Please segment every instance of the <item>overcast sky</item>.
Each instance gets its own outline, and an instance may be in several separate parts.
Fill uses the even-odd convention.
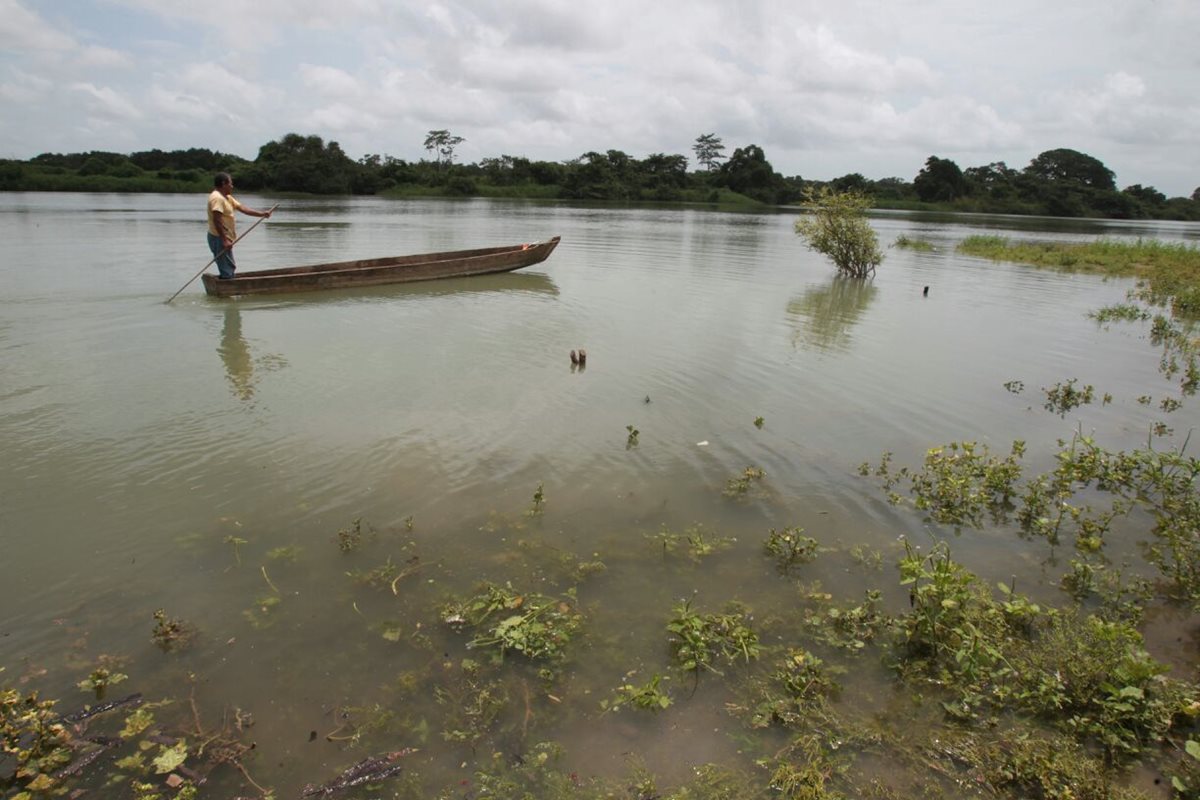
[[[1001,161],[1020,169],[1042,151],[1066,146],[1095,156],[1116,173],[1118,186],[1152,185],[1170,196],[1189,195],[1200,185],[1200,0],[873,0],[440,0],[0,0],[0,157],[26,159],[43,152],[169,150],[200,146],[253,159],[261,145],[291,132],[337,141],[353,159],[372,153],[418,161],[427,132],[442,128],[465,138],[456,160],[467,163],[504,154],[561,162],[593,150],[619,149],[638,159],[656,152],[692,156],[697,136],[715,132],[728,149],[757,144],[778,172],[825,181],[851,172],[912,180],[930,154],[954,160],[963,168]]]

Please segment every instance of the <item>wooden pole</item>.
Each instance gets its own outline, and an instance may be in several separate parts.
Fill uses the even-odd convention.
[[[235,239],[233,243],[216,255],[208,262],[194,275],[169,298],[164,302],[168,304],[210,266],[222,255],[230,249],[239,241],[247,235],[259,224],[268,217],[262,216],[242,234]],[[279,207],[279,203],[269,209],[268,214],[272,213]]]

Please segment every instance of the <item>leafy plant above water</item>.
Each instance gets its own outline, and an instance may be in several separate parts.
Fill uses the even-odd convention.
[[[787,574],[795,565],[809,563],[815,559],[818,551],[818,542],[814,539],[803,535],[804,529],[800,527],[788,527],[781,530],[771,529],[764,544],[764,548],[768,555],[774,558],[780,571]]]
[[[929,241],[912,237],[902,234],[893,242],[893,246],[905,249],[909,249],[921,252],[930,252],[935,249],[934,245]]]
[[[760,468],[749,466],[744,469],[741,474],[729,479],[723,492],[724,496],[736,499],[742,499],[749,495],[753,487],[765,477],[765,471]]]
[[[692,610],[690,601],[685,600],[673,609],[674,617],[667,623],[667,630],[672,634],[670,642],[675,663],[686,672],[711,671],[720,674],[713,665],[716,658],[721,657],[727,662],[732,663],[738,660],[748,661],[758,657],[760,648],[757,635],[749,626],[749,616],[745,609],[736,606],[728,612],[721,614],[700,614]]]
[[[531,505],[527,513],[528,516],[540,516],[543,512],[546,501],[543,484],[540,482],[532,497]]]
[[[1076,379],[1072,378],[1064,383],[1059,383],[1048,389],[1043,389],[1046,395],[1045,408],[1061,415],[1079,406],[1091,403],[1094,395],[1094,387],[1090,385],[1085,386],[1081,389],[1075,389]]]
[[[348,527],[339,529],[336,534],[336,539],[339,549],[344,553],[348,553],[358,549],[362,545],[364,537],[363,523],[361,518],[355,518]]]
[[[565,657],[568,645],[580,629],[583,619],[576,609],[574,591],[570,589],[561,600],[540,594],[518,592],[508,585],[485,584],[474,596],[447,604],[442,613],[442,620],[456,628],[466,628],[474,631],[474,638],[468,643],[468,647],[491,650],[496,661],[502,661],[506,653],[514,651],[532,659],[555,661]]]
[[[153,615],[155,626],[152,633],[152,639],[163,651],[171,651],[186,648],[192,641],[196,632],[194,627],[185,621],[168,617],[163,609],[157,609]]]
[[[662,681],[670,679],[656,673],[646,683],[639,686],[628,682],[618,687],[613,698],[601,701],[600,706],[603,711],[615,712],[626,706],[653,711],[660,711],[669,708],[673,702],[668,692],[661,688]],[[632,677],[633,673],[627,673],[626,679]]]
[[[647,538],[660,545],[664,557],[681,549],[687,553],[690,559],[697,562],[718,552],[729,549],[737,540],[732,537],[723,537],[707,532],[703,524],[695,523],[681,532],[671,531],[664,522],[656,534],[648,534]]]

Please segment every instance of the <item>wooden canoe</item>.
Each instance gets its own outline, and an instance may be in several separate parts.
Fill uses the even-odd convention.
[[[542,262],[550,255],[561,239],[556,236],[544,242],[468,250],[389,257],[236,273],[234,279],[222,280],[208,272],[202,276],[207,295],[222,297],[268,293],[285,293],[377,285],[468,276],[510,271]]]

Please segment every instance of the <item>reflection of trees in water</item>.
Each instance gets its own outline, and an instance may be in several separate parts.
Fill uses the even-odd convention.
[[[249,346],[242,333],[242,323],[239,309],[233,305],[228,305],[225,310],[223,329],[218,351],[224,365],[234,396],[243,401],[252,401],[258,378],[258,373],[280,369],[287,363],[283,356],[268,354],[256,360],[252,356]]]
[[[838,275],[828,285],[812,287],[788,303],[787,312],[797,326],[797,330],[793,340],[794,345],[802,344],[822,349],[848,349],[852,340],[851,329],[859,320],[876,295],[877,289],[871,281]]]

